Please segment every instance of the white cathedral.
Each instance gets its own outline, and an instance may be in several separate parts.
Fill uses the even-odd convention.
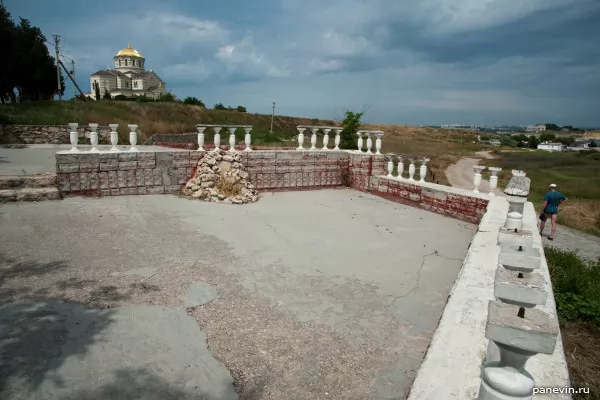
[[[149,71],[145,71],[145,58],[128,44],[128,47],[121,50],[114,56],[115,69],[108,68],[96,72],[90,76],[90,82],[91,92],[86,95],[94,100],[96,97],[95,85],[98,84],[100,96],[102,98],[107,90],[111,96],[123,95],[128,97],[145,95],[149,98],[156,99],[162,94],[167,94],[165,84],[152,69]]]

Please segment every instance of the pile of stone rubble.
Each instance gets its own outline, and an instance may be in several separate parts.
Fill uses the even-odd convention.
[[[228,204],[243,204],[258,201],[258,192],[254,185],[248,181],[249,174],[244,170],[244,166],[241,162],[241,155],[223,150],[214,150],[209,152],[205,153],[204,157],[199,161],[196,173],[187,183],[182,191],[183,195],[189,198]]]

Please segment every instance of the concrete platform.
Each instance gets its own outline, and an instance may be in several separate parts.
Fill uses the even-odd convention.
[[[99,399],[231,399],[233,383],[246,399],[353,399],[404,398],[422,360],[476,227],[459,221],[350,190],[325,190],[309,192],[267,193],[255,204],[232,206],[192,201],[167,195],[118,197],[101,199],[71,198],[58,202],[0,205],[0,349],[11,357],[0,358],[0,399],[90,398]]]

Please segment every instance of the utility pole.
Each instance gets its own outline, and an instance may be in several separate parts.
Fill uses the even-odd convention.
[[[270,132],[272,135],[273,131],[273,124],[275,108],[275,102],[273,102],[272,107],[272,116],[271,121]]]
[[[57,72],[57,76],[58,92],[59,100],[62,100],[62,96],[61,94],[62,88],[60,80],[61,74],[60,76],[60,72],[59,55],[60,57],[59,49],[59,45],[60,39],[59,35],[54,34],[56,35],[53,35],[55,44],[56,64]]]
[[[70,78],[74,85],[79,91],[81,95],[83,100],[86,101],[86,98],[83,92],[79,86],[76,82],[74,78],[69,72],[62,62],[62,61],[59,60],[59,65],[62,66],[62,67],[69,78]]]

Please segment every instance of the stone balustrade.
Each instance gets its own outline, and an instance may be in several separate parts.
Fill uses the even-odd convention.
[[[229,133],[229,151],[233,152],[235,151],[236,141],[235,133],[239,128],[245,131],[244,141],[245,145],[244,151],[252,151],[251,146],[251,135],[252,125],[231,125],[209,124],[197,124],[196,128],[198,132],[198,151],[205,151],[205,145],[204,136],[206,129],[212,129],[214,135],[213,137],[215,149],[219,149],[221,145],[220,140],[221,140],[220,133],[224,127]]]
[[[311,151],[322,150],[340,150],[339,146],[341,139],[340,133],[342,132],[343,128],[334,126],[308,126],[300,125],[297,126],[298,134],[298,146],[297,150],[307,150],[303,146],[305,138],[304,132],[308,130],[311,134],[310,140],[311,146],[308,150]],[[330,138],[329,133],[333,131],[335,134],[334,143],[335,147],[332,149],[328,148]],[[322,147],[317,149],[318,133],[322,131],[323,132]]]
[[[90,123],[88,124],[90,131],[90,141],[91,147],[89,151],[91,153],[98,153],[102,152],[98,148],[99,137],[98,130],[98,123]],[[79,153],[80,149],[78,148],[79,140],[78,128],[80,124],[76,123],[69,123],[70,137],[69,135],[70,141],[72,147],[70,151],[72,153]],[[118,124],[109,124],[110,130],[110,141],[112,146],[109,152],[121,152],[122,150],[118,148]],[[130,144],[128,151],[133,152],[139,151],[136,146],[137,144],[137,131],[138,125],[134,124],[129,124],[128,127],[130,130],[129,138]]]
[[[366,139],[366,154],[373,154],[371,150],[373,145],[373,136],[377,137],[376,138],[375,145],[376,152],[374,154],[379,155],[381,154],[382,141],[382,137],[385,133],[383,131],[375,130],[360,130],[357,132],[358,140],[358,147],[357,152],[362,153],[363,143],[363,134]]]
[[[388,153],[387,156],[388,161],[387,164],[387,173],[386,177],[401,180],[416,181],[415,176],[417,169],[416,162],[420,163],[419,170],[419,182],[425,182],[427,174],[427,164],[431,159],[411,155]],[[407,168],[406,175],[407,173],[406,179],[404,176],[405,166]],[[393,174],[396,170],[396,175]]]
[[[480,193],[479,187],[480,187],[482,180],[483,173],[486,169],[490,171],[489,184],[489,196],[494,196],[497,187],[498,181],[498,175],[502,170],[502,168],[496,167],[488,167],[481,165],[472,166],[474,170],[473,183],[473,193]]]
[[[485,335],[490,341],[482,371],[482,379],[478,399],[493,400],[524,399],[533,399],[535,377],[524,368],[528,360],[538,354],[552,355],[555,349],[559,330],[556,316],[534,307],[546,304],[549,286],[544,276],[540,273],[542,254],[541,249],[533,247],[531,242],[523,238],[501,244],[494,284],[494,300],[489,300],[488,313]],[[511,180],[505,191],[509,204],[505,227],[523,229],[523,207],[529,192],[530,180],[519,172]],[[518,201],[511,202],[510,197],[516,197]]]

